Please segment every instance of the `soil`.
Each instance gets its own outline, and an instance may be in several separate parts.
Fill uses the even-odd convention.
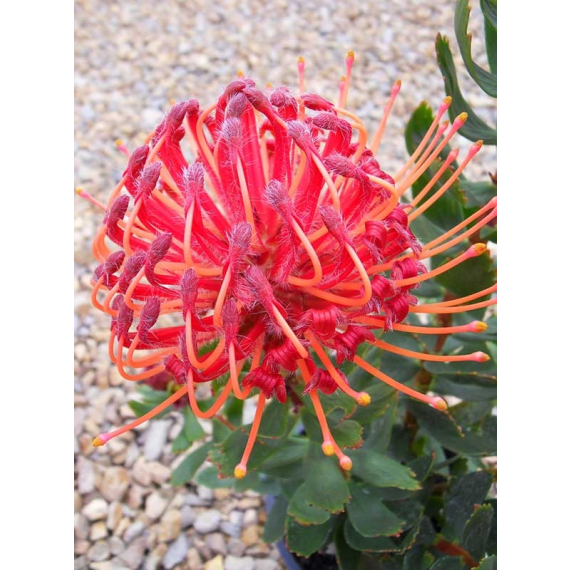
[[[293,555],[297,563],[302,570],[338,570],[339,568],[335,556],[331,554],[316,552],[308,558],[300,557]]]

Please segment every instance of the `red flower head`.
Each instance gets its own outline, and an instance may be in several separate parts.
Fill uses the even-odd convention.
[[[487,355],[440,356],[404,350],[376,337],[374,330],[432,334],[486,330],[482,321],[460,326],[433,328],[402,323],[410,313],[456,313],[492,304],[494,300],[465,305],[494,291],[495,287],[452,301],[419,305],[412,293],[419,284],[487,250],[478,243],[444,265],[428,270],[423,262],[461,242],[496,217],[496,199],[434,241],[421,246],[408,225],[447,191],[482,145],[476,142],[439,190],[423,200],[457,155],[454,150],[425,189],[409,203],[400,202],[402,195],[423,174],[466,120],[464,113],[450,125],[440,122],[452,100],[445,98],[430,128],[409,161],[393,176],[383,171],[375,157],[400,83],[395,84],[382,121],[371,139],[359,118],[345,109],[354,55],[350,52],[338,104],[304,90],[304,62],[299,63],[300,95],[283,87],[263,93],[251,79],[241,78],[229,83],[217,102],[203,110],[195,100],[175,104],[144,144],[132,153],[122,179],[109,198],[105,217],[92,245],[94,254],[101,264],[94,273],[93,304],[112,317],[109,354],[126,380],[145,380],[167,372],[182,386],[155,410],[124,427],[94,439],[97,446],[143,422],[185,396],[197,417],[212,417],[232,393],[242,400],[258,389],[257,410],[243,457],[234,474],[243,478],[266,400],[273,397],[285,404],[292,376],[298,370],[315,407],[323,435],[323,452],[337,455],[342,468],[350,469],[351,461],[333,440],[318,396],[341,390],[364,406],[370,403],[370,394],[355,391],[337,367],[346,358],[401,392],[445,411],[444,399],[419,393],[371,366],[356,353],[365,342],[394,353],[427,360],[485,360]],[[199,409],[195,396],[195,383],[210,382],[229,371],[229,379],[209,411]],[[167,312],[180,316],[179,326],[160,326]],[[196,158],[189,165],[184,152],[189,146]],[[241,370],[247,361],[250,370],[242,377]]]

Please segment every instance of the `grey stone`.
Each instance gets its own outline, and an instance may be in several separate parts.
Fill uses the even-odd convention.
[[[255,560],[251,557],[246,557],[240,558],[230,555],[225,558],[224,566],[224,570],[255,570]]]
[[[221,554],[225,555],[227,551],[226,543],[222,534],[220,533],[213,533],[206,536],[206,544],[211,551],[217,554]]]
[[[182,524],[182,528],[185,529],[194,523],[196,516],[193,509],[188,505],[184,505],[181,509]]]
[[[158,420],[156,421],[150,422],[150,426],[145,434],[144,453],[149,461],[153,461],[159,459],[167,442],[168,432],[170,428],[170,422],[166,420]]]
[[[119,560],[125,563],[129,569],[135,570],[139,568],[143,560],[146,547],[146,539],[144,536],[138,538],[133,541],[123,553],[119,556]]]
[[[132,542],[131,541],[142,533],[146,526],[144,522],[139,520],[133,523],[125,532],[123,536],[124,540],[128,543]]]
[[[221,521],[222,517],[221,513],[215,510],[211,509],[203,512],[198,515],[194,523],[194,528],[199,532],[204,534],[208,533],[213,532],[218,529]]]
[[[169,547],[162,562],[165,569],[169,570],[179,563],[183,561],[189,548],[187,537],[183,534],[180,535]]]
[[[109,501],[120,501],[125,495],[130,484],[130,476],[128,471],[124,467],[113,466],[105,469],[103,475],[100,488],[102,495]]]
[[[279,564],[276,560],[268,559],[259,559],[255,561],[254,570],[279,570],[280,568]]]
[[[229,536],[237,538],[241,537],[241,527],[237,525],[227,521],[223,521],[220,525],[222,531]]]
[[[150,519],[155,520],[159,518],[164,512],[168,506],[169,500],[165,495],[159,492],[155,492],[147,497],[145,508],[145,513]]]

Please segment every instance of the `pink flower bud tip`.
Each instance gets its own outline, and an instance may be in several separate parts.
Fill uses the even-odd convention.
[[[430,403],[431,406],[436,409],[440,411],[446,411],[448,408],[446,401],[443,398],[439,397],[433,397]]]
[[[92,445],[95,447],[99,447],[105,445],[106,442],[110,440],[109,434],[103,433],[93,439]]]
[[[340,463],[341,468],[346,471],[350,471],[351,470],[353,465],[352,461],[348,456],[344,455],[340,458],[339,464]]]
[[[453,127],[458,128],[462,126],[466,122],[468,117],[468,113],[464,112],[463,112],[455,119],[453,123]]]
[[[467,251],[468,257],[476,257],[482,254],[486,251],[487,251],[487,245],[483,243],[479,243],[472,245]]]
[[[483,352],[479,351],[472,354],[473,357],[475,361],[480,362],[486,362],[490,360],[490,356]]]
[[[485,322],[479,321],[474,321],[468,325],[468,330],[471,332],[481,333],[487,330],[487,325]]]

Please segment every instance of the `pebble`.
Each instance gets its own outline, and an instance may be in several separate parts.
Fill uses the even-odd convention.
[[[170,422],[167,420],[156,420],[152,422],[147,430],[144,446],[144,453],[148,460],[153,461],[158,459],[161,455],[164,447],[167,441],[168,433],[170,426]]]
[[[109,507],[106,523],[107,528],[112,531],[117,527],[122,517],[123,513],[123,507],[121,503],[114,501],[116,502],[111,503]]]
[[[109,539],[109,544],[111,552],[114,555],[118,555],[122,553],[125,549],[125,544],[119,537],[113,536]]]
[[[181,512],[182,524],[182,528],[185,529],[192,525],[196,518],[194,511],[189,505],[184,505],[181,509],[180,514]]]
[[[249,525],[257,524],[258,520],[258,514],[256,510],[254,509],[247,509],[244,514],[243,519],[243,526],[246,527],[251,526]]]
[[[221,513],[215,510],[211,509],[205,511],[198,515],[194,523],[194,528],[200,533],[204,534],[212,532],[218,529],[221,521],[222,517]]]
[[[208,561],[204,566],[205,570],[224,570],[224,561],[223,556],[219,555],[214,558]]]
[[[254,570],[255,566],[255,561],[252,557],[248,557],[238,558],[230,555],[226,557],[224,565],[224,570]]]
[[[134,570],[138,569],[142,563],[146,547],[146,537],[139,537],[133,541],[123,553],[119,556],[119,560],[124,563],[125,563],[128,568]]]
[[[91,501],[83,508],[82,513],[89,521],[94,521],[103,519],[107,517],[109,507],[107,502],[103,499],[97,498]]]
[[[83,539],[87,538],[89,531],[89,525],[88,521],[86,517],[80,513],[75,513],[74,518],[74,533],[77,538]]]
[[[145,559],[143,569],[146,570],[157,570],[166,553],[168,549],[168,545],[161,543],[156,546]]]
[[[206,536],[206,544],[211,551],[217,554],[225,555],[227,551],[226,543],[222,534],[220,533],[214,533]]]
[[[74,570],[83,570],[88,567],[89,562],[85,556],[80,556],[77,558],[75,558],[74,563]]]
[[[102,541],[95,542],[92,547],[88,550],[87,554],[87,558],[91,561],[95,561],[96,562],[106,560],[110,554],[110,550],[109,545],[107,541],[101,540]]]
[[[122,467],[107,467],[104,471],[103,477],[101,483],[100,490],[104,497],[109,501],[120,501],[126,493],[130,483],[130,476],[128,471]]]
[[[254,570],[279,570],[280,568],[279,563],[275,560],[268,558],[264,559],[259,559],[255,561]]]
[[[77,479],[77,488],[79,492],[84,495],[92,492],[95,488],[95,484],[96,478],[93,463],[82,456],[79,456],[77,463],[77,468],[78,472]]]
[[[146,526],[144,522],[139,520],[133,523],[126,531],[123,537],[126,542],[129,543],[138,536],[142,533]]]
[[[146,501],[145,508],[145,513],[150,519],[155,520],[159,518],[163,514],[167,507],[170,499],[160,492],[154,492],[149,495]]]
[[[245,551],[245,545],[237,538],[230,538],[228,542],[228,553],[234,556],[239,557],[243,555]]]
[[[159,484],[166,483],[170,478],[171,474],[171,470],[166,466],[158,462],[154,461],[149,463],[147,467],[149,471],[151,478],[153,482]]]
[[[96,521],[91,527],[89,537],[91,541],[96,541],[100,539],[106,538],[108,534],[108,531],[106,523],[102,521]]]
[[[165,569],[169,570],[179,563],[185,558],[188,548],[188,540],[184,534],[181,534],[169,547],[162,562]]]
[[[239,538],[241,535],[241,526],[232,523],[227,521],[223,521],[220,525],[220,529],[227,535],[232,537]]]
[[[177,510],[169,510],[163,516],[158,526],[157,538],[159,542],[169,542],[177,538],[181,532],[182,522],[181,512]]]
[[[259,542],[259,530],[257,526],[250,526],[245,529],[242,533],[241,539],[243,543],[246,547],[253,546]]]
[[[198,551],[196,548],[193,547],[188,550],[186,557],[186,562],[190,570],[201,570],[203,566],[202,564],[202,560]]]

